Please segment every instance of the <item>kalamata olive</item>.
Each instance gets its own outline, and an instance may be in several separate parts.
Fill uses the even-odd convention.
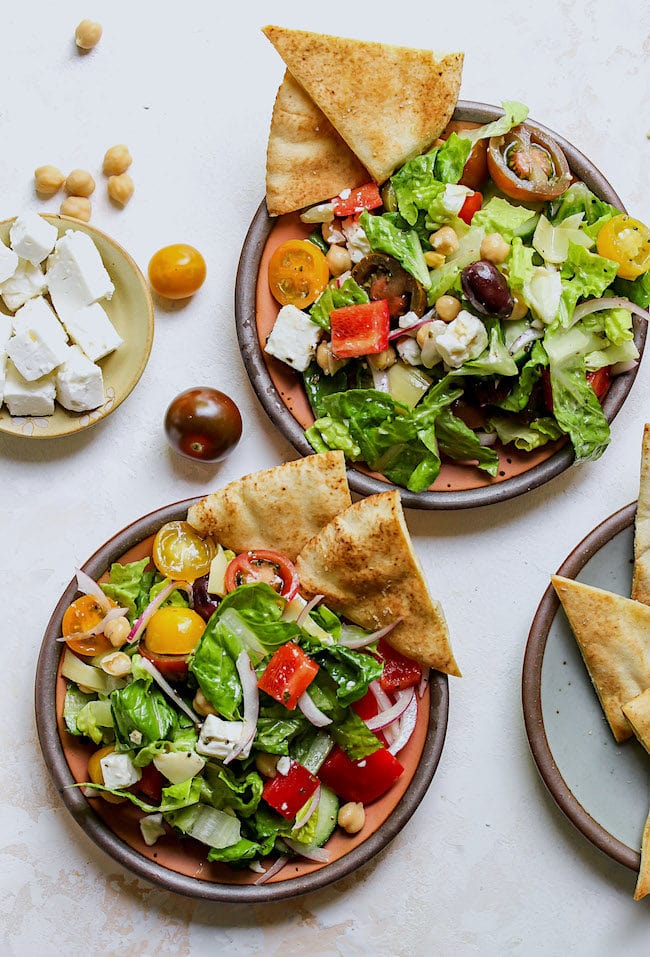
[[[474,309],[481,315],[502,318],[507,318],[511,314],[514,307],[514,300],[504,277],[492,263],[486,260],[478,260],[465,267],[461,274],[461,281],[464,294]]]
[[[166,436],[173,449],[185,457],[203,462],[212,463],[220,461],[233,450],[240,440],[242,429],[241,415],[231,398],[218,390],[208,387],[197,387],[182,392],[172,401],[167,410],[164,423]]]
[[[194,610],[207,622],[218,607],[219,602],[214,600],[209,594],[207,588],[209,576],[205,574],[194,581],[192,592]]]

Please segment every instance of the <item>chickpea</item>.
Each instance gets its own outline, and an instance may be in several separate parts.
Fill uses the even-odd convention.
[[[393,346],[388,346],[388,348],[381,352],[367,356],[368,362],[372,368],[378,371],[383,371],[388,369],[396,363],[397,359],[396,351]]]
[[[335,277],[347,271],[351,268],[352,262],[350,254],[344,246],[336,245],[332,245],[325,256],[331,275]]]
[[[95,186],[95,182],[93,177],[88,171],[80,169],[74,169],[67,177],[64,184],[66,192],[71,196],[88,197],[94,192]]]
[[[94,48],[100,41],[103,31],[101,24],[89,19],[84,19],[77,26],[75,32],[75,41],[78,48],[83,51],[88,51]]]
[[[134,184],[130,175],[126,172],[119,175],[114,175],[109,177],[107,187],[109,197],[116,202],[123,206],[127,204],[134,192]]]
[[[359,802],[348,802],[341,807],[338,813],[338,825],[349,834],[355,834],[362,830],[365,823],[365,810],[363,804]]]
[[[101,662],[101,669],[106,673],[114,677],[123,677],[130,673],[131,669],[131,658],[122,651],[116,651],[105,656]]]
[[[58,192],[65,180],[65,177],[59,169],[52,165],[45,165],[37,168],[34,174],[36,191],[44,196],[51,196]]]
[[[435,232],[430,235],[429,241],[434,251],[443,255],[447,256],[458,250],[459,246],[459,242],[455,232],[450,226],[443,226]]]
[[[127,146],[123,144],[118,144],[109,148],[106,152],[103,161],[103,173],[108,176],[122,174],[128,169],[132,162],[132,158]]]
[[[431,251],[424,252],[424,260],[430,268],[438,268],[444,264],[447,258],[442,253]]]
[[[121,616],[108,622],[104,628],[104,635],[114,647],[118,648],[125,644],[130,633],[131,627],[127,617]]]
[[[272,778],[276,776],[276,769],[279,758],[279,756],[262,752],[260,752],[255,755],[255,765],[257,770],[263,777]]]
[[[69,216],[84,222],[88,222],[91,217],[91,204],[89,199],[85,197],[75,196],[70,196],[62,202],[60,208],[61,215]]]
[[[345,236],[341,229],[341,225],[340,220],[336,220],[329,222],[323,222],[321,226],[321,232],[324,240],[329,244],[341,244],[345,242]]]
[[[436,301],[434,307],[437,317],[445,322],[451,322],[456,318],[461,310],[461,303],[456,297],[449,295],[442,295]]]
[[[519,293],[514,293],[513,295],[515,304],[514,305],[512,313],[506,318],[509,320],[517,321],[523,318],[528,312],[528,307]]]
[[[193,707],[197,714],[204,716],[211,714],[219,714],[216,710],[206,698],[201,689],[198,689],[193,700]]]
[[[499,233],[490,233],[485,236],[482,241],[480,247],[480,255],[482,259],[485,259],[495,264],[500,264],[506,260],[510,252],[511,247],[503,238]]]
[[[342,360],[335,357],[331,347],[331,342],[324,340],[320,342],[316,352],[316,362],[326,375],[333,375],[346,365],[346,360]]]

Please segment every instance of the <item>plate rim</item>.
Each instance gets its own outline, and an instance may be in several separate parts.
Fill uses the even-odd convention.
[[[615,837],[586,810],[570,789],[555,762],[545,731],[541,697],[541,678],[544,656],[551,626],[560,607],[560,602],[551,583],[543,595],[532,622],[525,651],[522,672],[522,704],[525,727],[531,753],[544,784],[560,809],[573,825],[595,846],[608,856],[634,871],[638,871],[640,866],[640,853]],[[634,523],[638,502],[633,501],[615,512],[590,531],[571,552],[555,573],[566,578],[575,578],[590,559],[613,538]]]
[[[253,390],[268,416],[278,430],[303,457],[314,452],[305,438],[302,428],[284,404],[269,374],[257,336],[256,319],[256,284],[249,281],[251,275],[256,278],[266,242],[276,221],[269,216],[263,198],[252,220],[242,246],[235,282],[235,323],[241,356]],[[397,488],[405,507],[429,510],[455,510],[489,505],[522,495],[546,483],[574,464],[575,455],[571,446],[565,446],[538,465],[506,481],[471,489],[452,491],[428,491],[416,493],[369,476],[349,465],[347,469],[348,482],[352,490],[365,496]],[[530,122],[553,137],[566,152],[570,167],[579,171],[581,178],[593,189],[622,211],[627,212],[620,198],[604,175],[581,151],[559,134],[531,118]],[[615,378],[603,403],[603,409],[609,424],[615,418],[633,385],[644,350],[647,329],[645,323],[635,322],[635,341],[640,353],[639,364],[632,370]],[[483,123],[489,122],[503,115],[503,111],[493,105],[473,101],[459,100],[452,119]]]
[[[62,646],[53,639],[64,611],[78,590],[76,580],[72,579],[59,599],[46,627],[37,662],[34,695],[35,717],[40,748],[50,776],[66,808],[91,840],[111,857],[140,877],[164,889],[192,898],[229,903],[262,903],[289,899],[327,886],[345,877],[366,863],[389,844],[409,820],[424,797],[439,765],[447,730],[449,706],[449,685],[447,675],[432,670],[430,680],[430,704],[427,729],[421,758],[406,791],[386,820],[367,840],[333,863],[308,874],[272,884],[230,885],[209,882],[177,873],[145,858],[114,834],[94,811],[79,788],[69,787],[76,783],[69,769],[58,732],[55,702],[56,676]],[[163,524],[186,514],[188,507],[204,497],[196,496],[151,511],[114,534],[80,567],[93,578],[99,577],[114,560],[155,532]]]

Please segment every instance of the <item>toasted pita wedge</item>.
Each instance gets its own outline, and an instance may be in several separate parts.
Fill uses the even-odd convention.
[[[650,813],[645,824],[642,838],[641,857],[641,861],[639,873],[635,889],[634,898],[635,902],[642,899],[650,892]]]
[[[327,117],[377,183],[382,183],[404,162],[429,148],[451,119],[459,94],[463,62],[463,53],[452,53],[439,58],[432,52],[282,28],[268,25],[263,31],[285,62],[293,76]]]
[[[322,112],[287,70],[278,92],[274,106],[268,143],[266,171],[266,198],[269,215],[275,216],[295,211],[309,205],[330,199],[346,188],[357,186],[369,181],[371,177]]]
[[[343,452],[335,451],[309,456],[246,476],[209,495],[188,510],[188,522],[204,535],[210,534],[221,544],[237,552],[258,548],[276,549],[294,561],[303,546],[328,522],[351,504]]]
[[[650,607],[613,593],[558,576],[552,576],[553,584],[565,611],[604,711],[617,743],[632,736],[634,730],[621,709],[625,704],[650,687]]]
[[[635,735],[646,751],[650,752],[650,689],[648,689],[622,706],[622,710],[632,727]]]
[[[327,605],[362,627],[375,630],[401,617],[403,621],[386,637],[390,644],[402,653],[424,664],[452,675],[460,676],[450,645],[446,622],[440,605],[430,597],[419,560],[414,552],[397,490],[372,496],[356,503],[337,516],[302,549],[296,562],[302,590],[312,594],[322,594]]]
[[[633,578],[632,585],[632,598],[650,606],[650,424],[645,424],[642,443],[639,493],[635,525]]]

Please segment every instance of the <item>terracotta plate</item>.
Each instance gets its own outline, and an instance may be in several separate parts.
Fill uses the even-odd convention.
[[[110,301],[102,300],[101,304],[124,341],[118,349],[99,362],[103,374],[106,401],[100,408],[84,413],[74,413],[55,403],[55,413],[51,416],[27,417],[12,417],[5,406],[0,406],[0,432],[34,438],[54,438],[82,431],[108,415],[126,399],[139,380],[146,366],[153,342],[154,312],[148,285],[138,266],[127,252],[106,234],[87,224],[63,216],[47,215],[43,217],[57,227],[60,236],[70,229],[82,231],[93,239],[116,289]],[[13,219],[0,223],[0,238],[8,244],[9,230]],[[0,310],[5,311],[0,302]]]
[[[235,300],[237,330],[242,357],[251,382],[263,407],[277,428],[302,456],[314,452],[304,436],[304,431],[314,420],[299,376],[288,367],[263,352],[263,346],[275,320],[279,307],[268,290],[267,263],[274,249],[287,238],[306,237],[314,228],[301,223],[297,214],[270,219],[263,201],[252,222],[243,246],[237,277]],[[567,444],[553,443],[531,454],[521,453],[511,447],[499,449],[500,465],[498,476],[493,479],[473,466],[445,463],[432,488],[419,494],[400,489],[403,504],[409,507],[429,509],[456,509],[490,504],[520,495],[545,483],[569,467],[575,461],[572,449]],[[564,150],[573,173],[601,198],[623,210],[622,202],[608,182],[583,154],[561,137],[548,130]],[[502,115],[502,111],[488,105],[459,100],[452,124],[476,125],[486,123]],[[353,490],[364,495],[385,491],[388,483],[385,478],[360,466],[350,466],[347,479]],[[625,399],[636,376],[636,369],[617,378],[604,401],[605,414],[611,423]],[[643,350],[646,332],[645,323],[635,323],[635,338],[639,351]]]
[[[61,633],[62,614],[76,594],[76,582],[72,581],[62,596],[47,627],[37,666],[35,699],[38,734],[48,769],[66,806],[90,838],[116,860],[140,876],[169,890],[194,897],[227,902],[257,902],[289,898],[327,885],[347,875],[372,858],[393,839],[410,818],[426,792],[436,770],[444,743],[448,712],[448,677],[433,671],[430,686],[419,703],[417,724],[413,735],[398,757],[406,770],[390,791],[367,808],[366,828],[358,835],[348,837],[339,831],[328,841],[329,864],[305,862],[288,865],[266,884],[256,886],[253,882],[259,876],[249,870],[231,870],[227,865],[207,863],[207,847],[190,840],[180,841],[168,835],[149,848],[143,842],[138,824],[141,813],[131,805],[115,807],[99,799],[88,800],[71,784],[87,780],[87,758],[93,749],[68,733],[61,717],[66,683],[59,673],[62,645],[55,640]],[[114,561],[133,561],[150,554],[153,535],[165,522],[184,518],[195,498],[155,511],[124,529],[99,549],[82,567],[92,578],[99,579]]]
[[[572,632],[553,589],[550,585],[542,599],[531,627],[523,667],[523,710],[530,747],[541,775],[558,806],[587,839],[615,860],[634,870],[639,868],[641,839],[650,801],[650,762],[646,753],[635,739],[617,745],[608,726]],[[557,574],[630,597],[636,503],[632,503],[605,520],[580,543],[558,570]]]

